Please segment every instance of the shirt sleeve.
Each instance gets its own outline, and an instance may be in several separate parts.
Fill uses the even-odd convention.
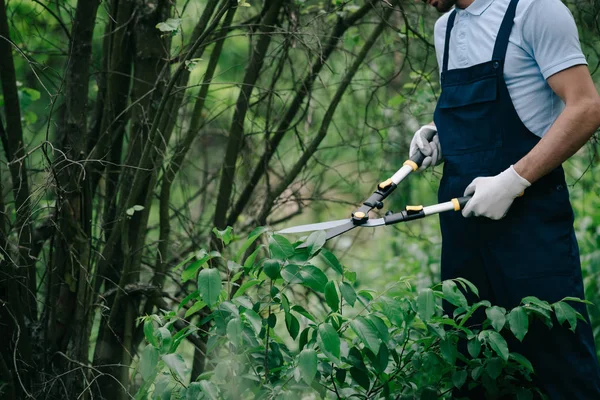
[[[524,23],[522,35],[524,48],[536,61],[545,79],[556,73],[573,66],[582,64],[587,65],[586,59],[582,52],[577,29],[573,16],[567,7],[559,0],[533,0],[523,19]]]

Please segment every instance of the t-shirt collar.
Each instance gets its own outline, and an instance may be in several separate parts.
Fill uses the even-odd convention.
[[[458,10],[467,12],[475,16],[479,16],[492,4],[494,0],[476,0],[470,5],[464,9],[458,9]]]

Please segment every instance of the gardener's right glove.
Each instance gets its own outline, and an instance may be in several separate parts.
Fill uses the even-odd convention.
[[[443,161],[441,148],[435,125],[425,125],[416,131],[410,144],[409,157],[415,155],[417,151],[420,151],[425,157],[419,169],[421,171],[431,166],[435,166],[439,164]]]

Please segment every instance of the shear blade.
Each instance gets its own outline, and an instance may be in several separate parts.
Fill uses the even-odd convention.
[[[349,231],[357,227],[375,227],[385,225],[385,221],[382,217],[381,219],[369,220],[364,223],[360,225],[356,225],[351,219],[345,223],[337,226],[330,229],[326,230],[326,240],[329,240]],[[306,242],[296,248],[303,248],[307,247]]]
[[[277,232],[281,234],[298,233],[313,231],[322,230],[326,230],[330,229],[346,224],[347,222],[351,222],[351,219],[342,219],[344,220],[331,221],[319,223],[309,224],[303,225],[287,228]]]

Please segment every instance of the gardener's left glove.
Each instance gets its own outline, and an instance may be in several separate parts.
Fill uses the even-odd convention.
[[[462,212],[464,217],[477,216],[481,216],[496,220],[503,218],[507,213],[515,198],[521,196],[526,188],[530,187],[531,183],[518,174],[511,165],[508,169],[497,175],[492,177],[479,177],[473,180],[471,184],[465,189],[464,196],[474,195],[464,208]]]

